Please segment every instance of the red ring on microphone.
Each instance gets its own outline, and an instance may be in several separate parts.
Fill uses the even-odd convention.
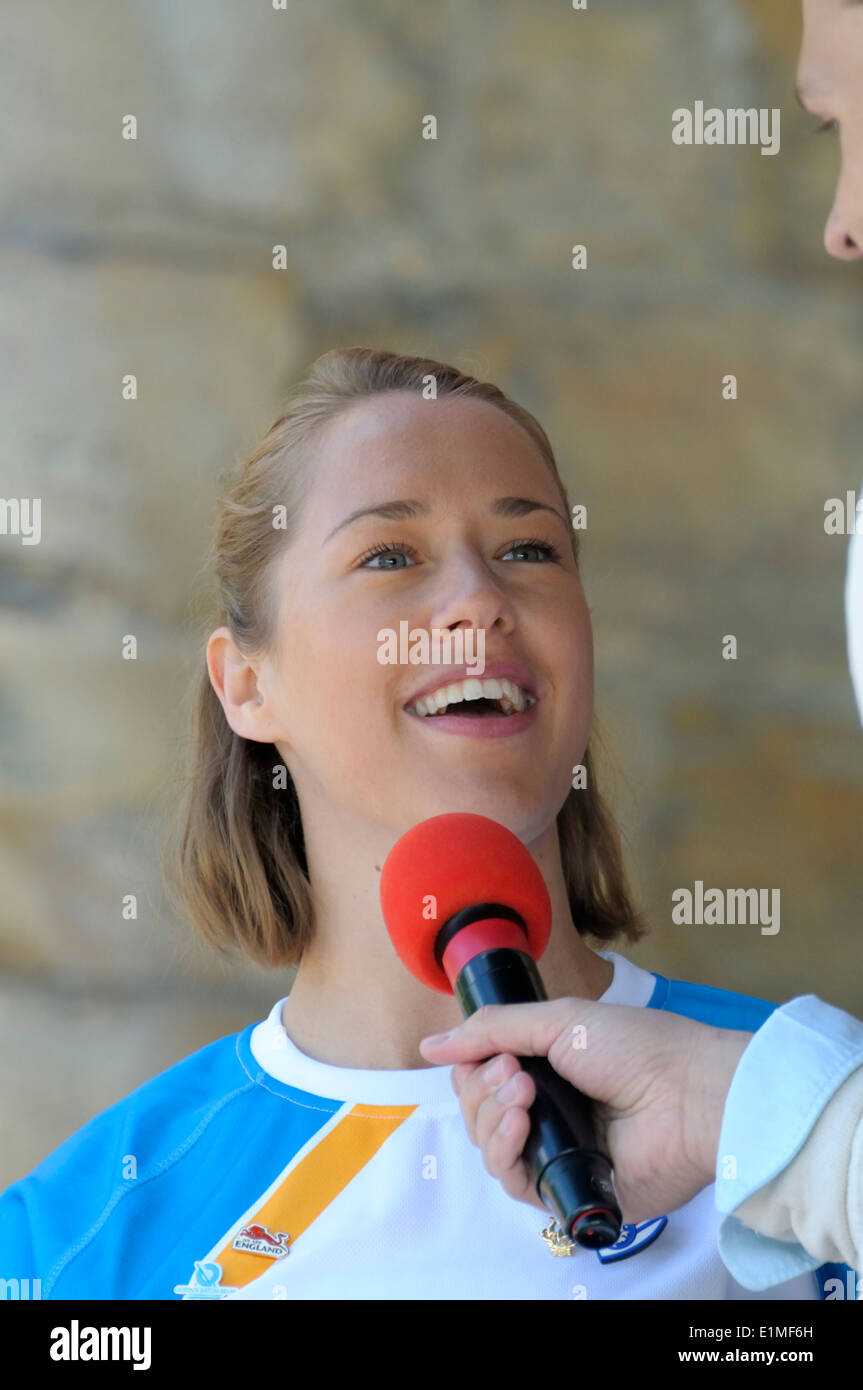
[[[454,990],[456,980],[464,965],[482,951],[494,949],[511,948],[530,955],[526,933],[514,921],[496,917],[481,920],[467,925],[457,932],[445,949],[442,956],[442,966]]]

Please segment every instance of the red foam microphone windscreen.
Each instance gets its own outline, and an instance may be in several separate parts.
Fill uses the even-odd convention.
[[[516,835],[494,820],[471,813],[448,813],[422,821],[396,841],[382,868],[380,894],[383,917],[396,952],[409,971],[424,984],[443,993],[453,994],[452,986],[433,955],[437,934],[454,913],[482,902],[494,902],[516,910],[528,928],[524,951],[537,961],[547,946],[551,928],[551,902],[541,873],[532,856]]]

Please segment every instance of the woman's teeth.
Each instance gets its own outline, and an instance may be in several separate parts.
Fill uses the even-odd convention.
[[[418,698],[407,708],[422,716],[438,715],[454,704],[483,699],[495,701],[504,715],[523,711],[535,703],[535,698],[506,678],[492,679],[467,678],[467,679],[444,686],[435,691]]]

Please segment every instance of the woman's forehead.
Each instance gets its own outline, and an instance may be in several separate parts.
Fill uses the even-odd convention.
[[[432,493],[440,486],[476,485],[503,475],[540,477],[552,471],[528,432],[496,406],[480,400],[459,398],[425,401],[415,393],[399,392],[354,404],[334,418],[320,434],[313,451],[316,457],[315,473],[321,485],[336,488],[346,484],[366,491],[379,479],[399,476],[424,479]]]
[[[426,399],[417,391],[400,390],[375,395],[353,402],[330,422],[322,437],[324,443],[331,442],[337,437],[341,446],[347,438],[358,447],[370,444],[376,445],[384,439],[398,440],[399,436],[426,436],[432,443],[456,440],[466,432],[512,436],[516,444],[523,438],[527,446],[532,442],[519,425],[497,406],[475,397],[444,395],[434,399]]]

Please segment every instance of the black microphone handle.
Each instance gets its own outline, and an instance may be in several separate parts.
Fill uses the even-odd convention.
[[[534,1078],[537,1095],[529,1110],[530,1130],[522,1155],[541,1201],[555,1216],[562,1232],[589,1249],[615,1244],[620,1234],[622,1218],[613,1183],[613,1170],[609,1158],[597,1149],[591,1100],[557,1074],[546,1057],[518,1057],[521,1068]],[[483,950],[466,963],[455,980],[454,992],[465,1019],[485,1004],[502,1004],[544,1001],[548,998],[534,960],[525,953],[510,947]]]

